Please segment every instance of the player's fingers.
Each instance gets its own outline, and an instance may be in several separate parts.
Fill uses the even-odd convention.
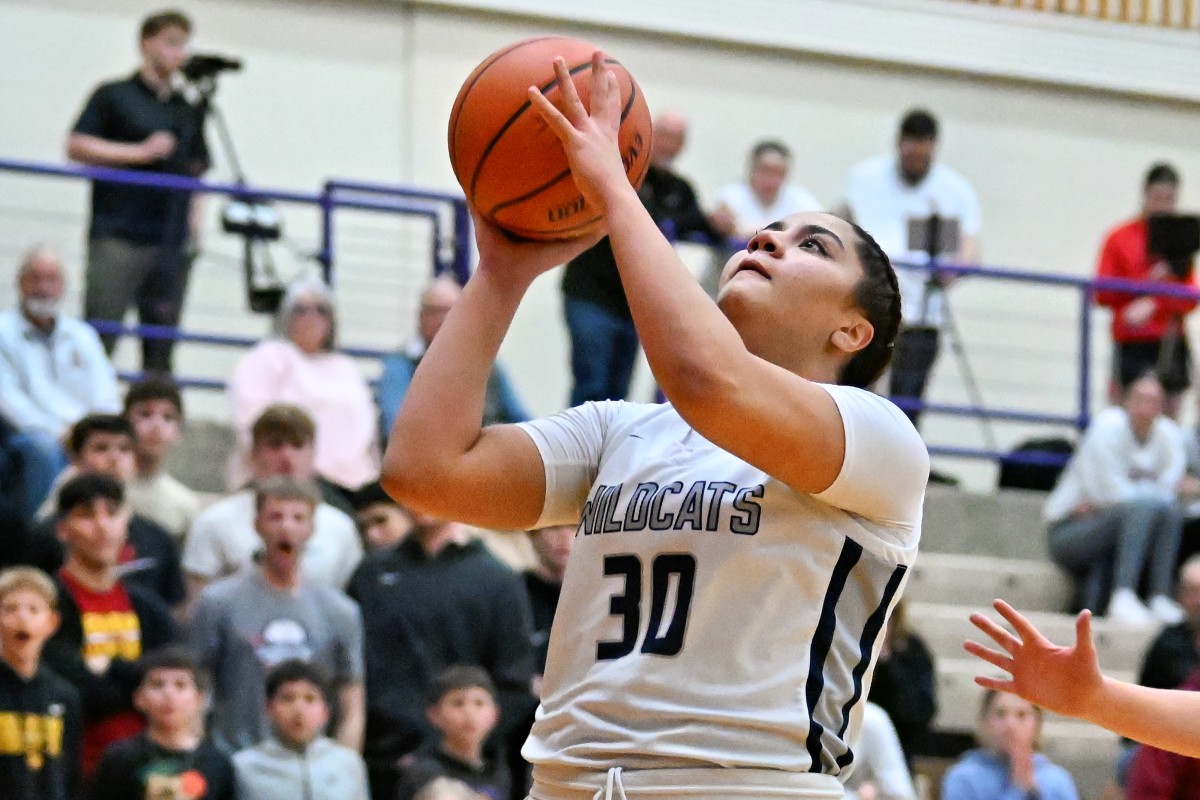
[[[592,53],[591,66],[591,89],[592,95],[591,103],[593,116],[604,110],[606,106],[605,102],[608,88],[606,78],[607,69],[605,63],[605,57],[602,51],[597,50]]]
[[[563,114],[570,120],[573,125],[578,126],[587,120],[588,113],[579,96],[565,61],[562,57],[555,57],[554,66],[557,82],[562,99]]]
[[[1085,609],[1079,613],[1076,622],[1076,650],[1089,658],[1095,658],[1095,648],[1091,630],[1091,612]]]
[[[1015,693],[1015,686],[1013,682],[1008,680],[1003,680],[982,676],[976,676],[974,682],[983,688],[1012,693]]]
[[[1020,641],[1009,632],[982,614],[975,613],[970,616],[970,621],[980,630],[986,634],[998,644],[1010,653],[1014,653],[1021,645]]]
[[[605,76],[606,96],[604,121],[610,132],[615,133],[619,131],[621,122],[621,95],[618,80],[613,70],[605,70]]]
[[[620,92],[614,75],[606,64],[606,57],[602,51],[597,50],[593,53],[591,67],[592,73],[591,117],[604,128],[615,131],[619,129],[620,107]]]
[[[1032,622],[1005,601],[998,599],[993,602],[994,607],[1001,616],[1012,625],[1022,640],[1027,643],[1037,642],[1042,643],[1049,643]]]
[[[574,130],[574,126],[542,93],[536,86],[530,86],[528,90],[528,96],[533,106],[540,114],[560,140],[565,141]]]
[[[968,640],[962,645],[966,651],[987,662],[1011,674],[1013,670],[1013,659],[998,651],[994,650],[974,641]]]

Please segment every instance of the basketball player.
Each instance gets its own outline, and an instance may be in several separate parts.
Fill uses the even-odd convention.
[[[578,525],[551,637],[539,712],[523,754],[534,764],[532,798],[548,800],[662,796],[684,800],[741,797],[841,798],[839,776],[851,763],[880,634],[916,553],[929,457],[913,426],[894,405],[862,389],[886,366],[900,317],[896,278],[885,256],[867,233],[820,212],[793,216],[764,228],[726,265],[715,307],[660,233],[627,180],[616,142],[620,110],[615,78],[594,58],[591,116],[577,97],[561,58],[556,63],[567,116],[535,100],[568,151],[575,181],[589,203],[602,209],[638,333],[669,404],[643,405],[614,401],[584,404],[550,418],[514,426],[480,427],[488,369],[532,279],[595,242],[515,243],[476,215],[480,264],[417,371],[389,442],[382,481],[398,500],[424,512],[500,529]]]
[[[1015,628],[1015,636],[981,614],[972,614],[971,621],[1006,651],[1002,653],[970,640],[964,646],[969,652],[1009,673],[1008,680],[978,676],[975,682],[982,686],[1012,693],[1054,712],[1092,722],[1123,736],[1160,749],[1200,759],[1200,692],[1149,688],[1107,677],[1101,673],[1091,633],[1089,610],[1081,612],[1076,621],[1076,644],[1071,647],[1060,647],[1047,640],[1029,620],[1002,600],[996,600],[993,607]]]

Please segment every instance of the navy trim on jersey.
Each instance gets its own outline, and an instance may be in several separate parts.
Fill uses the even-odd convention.
[[[806,744],[811,759],[809,773],[819,773],[824,772],[822,758],[822,736],[825,728],[815,719],[815,710],[824,687],[824,664],[831,648],[836,628],[836,607],[851,572],[863,554],[863,547],[847,537],[844,543],[837,562],[833,570],[823,602],[820,618],[813,637],[809,657],[809,673],[806,685],[806,700],[810,725]]]
[[[861,698],[863,685],[862,679],[870,663],[876,641],[884,626],[890,608],[907,570],[907,565],[899,565],[893,570],[885,589],[880,603],[868,619],[860,641],[860,659],[852,673],[854,690],[851,697],[842,708],[843,722],[838,734],[839,739],[845,740],[845,735],[850,719],[850,711]],[[850,765],[854,759],[854,751],[848,747],[846,752],[835,760],[840,769]]]

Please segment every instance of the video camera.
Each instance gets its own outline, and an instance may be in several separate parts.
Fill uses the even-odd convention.
[[[215,77],[224,71],[240,71],[243,63],[239,60],[216,54],[207,53],[203,54],[197,53],[187,60],[181,68],[182,75],[191,82],[196,82]]]

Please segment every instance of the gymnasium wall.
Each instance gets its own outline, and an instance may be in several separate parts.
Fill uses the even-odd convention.
[[[983,255],[989,264],[1083,275],[1091,270],[1103,231],[1135,210],[1144,169],[1157,158],[1174,161],[1184,174],[1183,206],[1200,209],[1200,103],[1182,93],[1168,58],[1130,87],[1100,75],[1089,88],[1087,76],[1052,70],[1046,64],[1103,64],[1140,42],[1156,52],[1195,54],[1194,42],[1122,30],[1120,39],[1092,28],[1057,28],[1054,52],[1028,52],[1023,80],[1002,80],[981,67],[1012,61],[1012,51],[968,47],[966,29],[944,22],[939,29],[945,48],[924,40],[886,62],[869,59],[869,42],[843,46],[853,28],[823,24],[830,2],[750,3],[724,36],[665,36],[659,29],[619,30],[603,20],[539,21],[530,3],[337,2],[198,0],[184,6],[197,23],[196,48],[242,56],[246,71],[223,78],[219,98],[252,182],[313,191],[330,175],[454,189],[445,149],[445,122],[460,81],[485,54],[514,39],[549,32],[583,35],[617,55],[637,77],[655,109],[675,108],[693,120],[692,136],[678,166],[706,198],[743,174],[746,150],[760,137],[779,137],[794,146],[796,179],[827,203],[835,203],[845,171],[858,160],[891,148],[897,117],[914,104],[931,108],[943,122],[941,157],[975,183],[984,207]],[[0,88],[0,156],[61,161],[64,134],[94,82],[133,70],[137,21],[155,6],[141,0],[0,0],[0,48],[6,62]],[[969,359],[987,403],[1068,413],[1073,409],[1077,298],[1069,292],[971,280],[954,287],[952,305]],[[341,215],[339,288],[346,344],[392,347],[411,334],[414,296],[428,266],[419,255],[428,232],[423,226],[359,213]],[[559,409],[567,394],[566,341],[554,275],[539,280],[501,354],[530,406],[540,414]],[[21,248],[34,238],[58,241],[78,266],[87,193],[78,185],[0,177],[0,273],[11,275]],[[209,224],[185,322],[188,328],[260,333],[267,323],[242,311],[237,245]],[[318,242],[315,213],[285,207],[290,244],[278,253],[281,271],[303,270]],[[237,353],[184,347],[179,358],[182,371],[211,375],[225,374]],[[981,444],[978,423],[929,418],[924,431],[932,443]],[[948,351],[940,364],[931,396],[951,403],[967,399],[956,360]],[[643,0],[653,21],[672,14],[694,29],[706,4]],[[883,29],[902,4],[880,0],[845,0]],[[1095,311],[1098,386],[1107,368],[1106,316]],[[197,396],[192,408],[209,417],[225,413],[221,398]],[[983,486],[990,471],[959,463],[945,465]],[[1006,425],[995,430],[1002,445],[1030,434],[1033,429]],[[0,276],[0,303],[11,303],[11,280]],[[775,13],[759,20],[745,10],[769,6]],[[125,344],[117,358],[131,366],[135,349]],[[212,177],[229,177],[220,154]],[[636,391],[648,391],[643,370]]]

